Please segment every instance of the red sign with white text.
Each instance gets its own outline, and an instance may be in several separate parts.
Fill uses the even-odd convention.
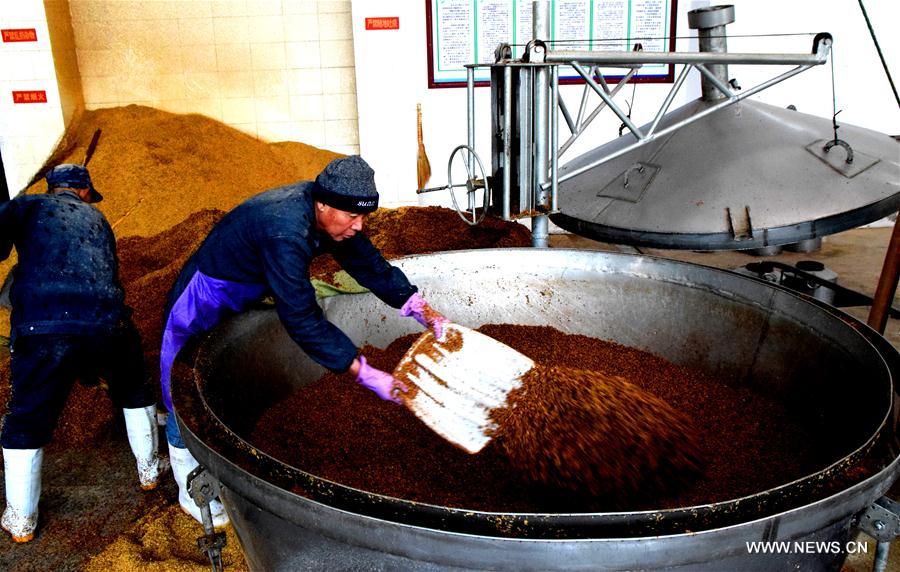
[[[37,38],[36,29],[1,29],[0,33],[2,33],[2,38],[3,42],[36,42]]]
[[[365,30],[395,30],[399,29],[399,17],[367,17],[365,20]]]
[[[42,90],[34,90],[30,91],[12,91],[13,103],[17,104],[30,103],[47,103],[47,98],[46,91]]]

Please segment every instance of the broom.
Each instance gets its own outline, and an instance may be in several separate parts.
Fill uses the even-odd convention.
[[[417,165],[417,179],[418,189],[423,189],[430,178],[431,174],[431,167],[424,147],[422,125],[422,115],[421,104],[417,103],[417,128],[418,142]]]

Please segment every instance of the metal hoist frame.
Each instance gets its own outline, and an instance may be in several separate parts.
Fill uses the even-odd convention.
[[[548,215],[558,212],[559,184],[760,92],[813,67],[826,63],[832,46],[831,34],[821,33],[814,37],[811,53],[727,53],[723,45],[707,39],[706,52],[644,52],[638,44],[633,51],[601,51],[551,50],[546,41],[534,40],[528,43],[521,59],[512,59],[512,45],[500,44],[495,52],[495,64],[467,64],[467,144],[458,146],[448,165],[448,185],[417,192],[444,190],[466,187],[468,199],[466,214],[454,203],[463,219],[475,225],[488,212],[505,220],[533,217],[533,246],[547,246]],[[613,99],[644,64],[679,64],[683,66],[649,127],[643,132]],[[605,108],[611,109],[635,139],[632,144],[606,156],[561,174],[560,158]],[[475,149],[475,69],[490,67],[492,139],[492,174],[486,177]],[[657,128],[693,68],[703,77],[704,96],[717,101],[702,112],[661,129]],[[745,90],[727,79],[728,64],[755,65],[791,65],[795,67]],[[585,82],[577,114],[573,115],[559,94],[559,66],[571,66]],[[534,38],[548,37],[549,2],[534,2]],[[704,37],[710,38],[727,23],[720,14],[698,17],[702,49]],[[465,150],[466,183],[457,183],[451,177],[453,159],[460,150]],[[629,70],[614,88],[609,86],[598,69],[618,66]],[[569,130],[569,136],[561,145],[559,132],[560,114]],[[591,112],[587,112],[591,91],[602,100]],[[478,190],[484,190],[485,201],[479,218],[476,197]],[[647,177],[640,166],[635,165],[635,180]]]

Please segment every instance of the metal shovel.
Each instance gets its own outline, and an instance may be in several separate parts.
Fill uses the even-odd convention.
[[[442,339],[436,339],[432,331],[425,332],[405,354],[394,371],[394,376],[408,386],[409,392],[402,396],[405,405],[422,421],[443,438],[471,454],[477,453],[491,440],[490,431],[496,427],[490,416],[491,410],[502,407],[511,391],[521,386],[523,376],[536,365],[532,360],[510,347],[488,336],[456,324],[445,324]]]

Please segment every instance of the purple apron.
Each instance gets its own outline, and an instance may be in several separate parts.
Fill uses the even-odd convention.
[[[171,369],[177,354],[192,337],[207,332],[217,325],[223,318],[241,311],[251,302],[259,300],[265,291],[265,285],[234,282],[210,277],[197,270],[170,310],[163,334],[160,356],[160,375],[163,401],[168,411],[173,411],[171,396]]]

